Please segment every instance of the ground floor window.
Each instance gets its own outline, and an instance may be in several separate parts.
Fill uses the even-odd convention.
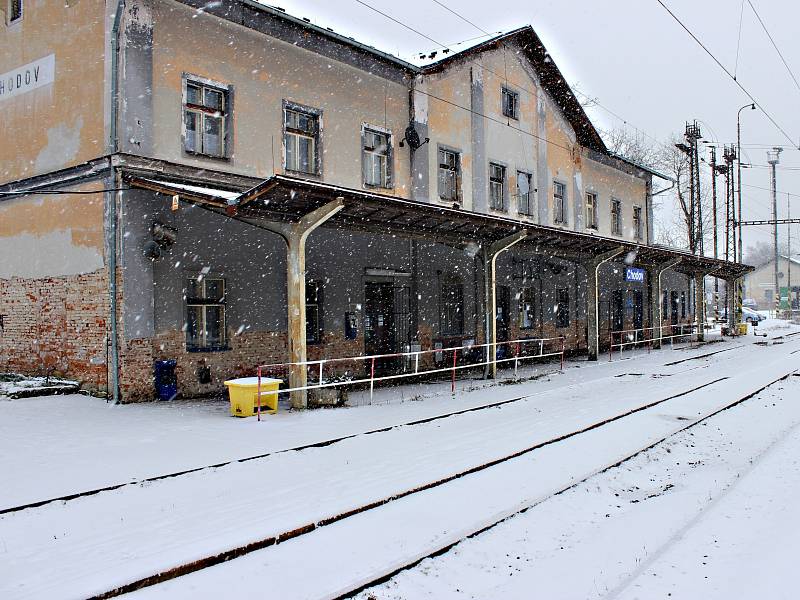
[[[535,289],[531,287],[526,287],[521,290],[520,297],[520,319],[519,323],[520,329],[530,329],[534,328],[536,320],[535,311]]]
[[[569,290],[566,288],[559,288],[556,292],[556,312],[555,319],[557,328],[563,328],[568,327],[570,323],[569,302]]]
[[[684,319],[686,318],[687,314],[686,293],[685,292],[681,292],[680,301],[680,306],[681,318]]]
[[[306,283],[306,337],[307,343],[318,343],[322,342],[323,330],[322,310],[323,304],[322,300],[323,294],[322,282],[309,279]]]
[[[440,328],[442,336],[449,336],[462,335],[464,330],[464,298],[463,285],[459,283],[443,283],[441,286],[440,303]]]
[[[224,349],[226,345],[225,304],[225,279],[215,278],[197,277],[188,279],[186,283],[186,302],[187,308],[185,328],[186,334],[186,344],[188,350],[215,350]]]

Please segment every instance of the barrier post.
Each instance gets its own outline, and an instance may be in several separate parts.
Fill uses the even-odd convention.
[[[257,421],[260,421],[261,403],[261,384],[262,370],[259,365],[257,372],[258,381],[257,382]]]
[[[453,361],[451,379],[451,393],[455,394],[455,384],[456,368],[457,356],[458,348],[455,348],[453,352]]]
[[[371,364],[370,387],[370,404],[372,403],[373,399],[374,384],[375,364],[375,357],[373,356],[371,360]]]
[[[324,360],[320,360],[319,367],[319,378],[318,385],[321,387],[323,384],[323,370]]]
[[[612,362],[613,358],[613,331],[611,331],[609,337],[609,362]]]
[[[565,345],[565,339],[562,335],[561,340],[561,370],[563,371],[564,367],[564,363]]]

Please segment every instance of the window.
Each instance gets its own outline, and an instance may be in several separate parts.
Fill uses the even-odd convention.
[[[8,22],[13,23],[21,19],[23,15],[23,0],[10,0],[8,8]]]
[[[502,90],[502,111],[504,116],[517,120],[519,119],[519,94],[504,87]]]
[[[323,295],[322,281],[307,280],[305,289],[306,291],[306,337],[307,343],[322,343],[323,325],[322,315]]]
[[[534,208],[533,203],[532,174],[518,171],[517,174],[518,212],[524,215],[533,215]]]
[[[633,225],[634,235],[635,239],[642,239],[642,228],[641,211],[641,207],[637,206],[633,206]]]
[[[667,318],[667,315],[669,315],[670,308],[669,305],[669,292],[665,290],[663,293],[662,308],[662,320]]]
[[[555,224],[566,224],[566,203],[565,199],[566,189],[565,185],[559,182],[553,182],[553,219]]]
[[[680,309],[681,319],[685,319],[686,317],[687,312],[686,297],[686,292],[681,292],[680,299]]]
[[[438,182],[440,199],[447,201],[458,202],[460,194],[460,156],[458,152],[440,148],[438,152],[439,161]]]
[[[490,208],[497,210],[505,210],[505,203],[504,199],[505,189],[505,176],[506,170],[504,166],[490,162],[489,169],[489,189],[490,195],[489,202]]]
[[[391,141],[389,133],[365,127],[362,134],[363,146],[362,150],[364,182],[365,186],[388,188],[392,186],[391,170],[392,164]]]
[[[595,230],[598,228],[597,219],[597,194],[590,192],[586,194],[586,228]]]
[[[442,336],[451,336],[463,334],[464,328],[464,304],[463,285],[459,283],[442,283],[441,288],[440,303],[441,325],[440,332]]]
[[[286,170],[306,174],[318,175],[321,171],[320,164],[320,114],[318,110],[298,106],[294,104],[286,103],[284,110],[284,157]]]
[[[225,283],[224,279],[199,277],[187,280],[186,289],[187,317],[185,326],[186,332],[186,344],[188,350],[215,350],[224,349],[226,341],[225,318]]]
[[[226,142],[226,135],[229,100],[229,90],[223,86],[210,84],[201,80],[185,79],[184,110],[184,147],[186,152],[215,157],[225,157],[229,154]]]
[[[561,288],[556,290],[556,312],[555,319],[557,328],[564,328],[568,327],[570,323],[569,302],[569,290],[566,288]]]
[[[525,287],[527,288],[522,288],[520,296],[520,318],[519,325],[520,329],[530,329],[534,328],[536,320],[535,305],[535,290],[531,287]]]
[[[617,199],[611,199],[611,234],[616,235],[621,235],[621,202]]]

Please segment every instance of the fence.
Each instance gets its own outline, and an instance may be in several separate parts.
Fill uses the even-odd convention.
[[[455,391],[456,371],[491,366],[493,348],[497,364],[513,363],[516,377],[520,361],[559,356],[561,370],[564,365],[565,341],[563,337],[521,339],[489,344],[473,344],[444,348],[438,348],[386,354],[313,360],[300,362],[281,363],[258,366],[257,414],[260,421],[261,395],[274,392],[261,392],[262,377],[287,375],[294,368],[305,368],[309,377],[314,377],[313,381],[305,385],[281,390],[282,393],[323,389],[351,385],[369,384],[370,401],[373,395],[375,383],[443,373],[451,373],[451,392]],[[384,361],[400,361],[403,372],[376,376],[376,365],[381,366]],[[332,373],[331,369],[349,363],[353,365],[353,374]],[[512,356],[497,358],[498,351],[506,347]],[[359,371],[369,375],[359,378],[354,374]],[[433,368],[424,368],[427,362],[433,363]]]
[[[691,336],[696,335],[697,331],[697,324],[673,324],[671,325],[650,327],[609,332],[609,361],[613,360],[613,354],[614,348],[619,348],[620,358],[625,347],[634,347],[641,344],[647,344],[648,354],[652,346],[653,342],[669,340],[672,348],[676,338],[683,338],[689,336],[689,344],[692,341]],[[619,342],[615,343],[615,336],[618,336]],[[668,335],[664,335],[665,327],[668,331]]]

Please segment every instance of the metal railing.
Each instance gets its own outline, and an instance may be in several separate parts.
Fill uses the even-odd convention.
[[[609,361],[613,360],[613,350],[618,347],[620,358],[626,347],[634,347],[641,344],[647,344],[648,354],[652,347],[654,342],[661,342],[669,340],[673,349],[675,339],[689,337],[690,345],[692,341],[692,336],[697,334],[697,324],[691,324],[674,324],[616,331],[609,331]],[[615,336],[618,336],[619,341],[615,343]],[[668,329],[665,336],[665,329]]]
[[[371,402],[373,397],[375,383],[451,372],[451,392],[455,392],[456,371],[488,366],[495,362],[499,364],[513,363],[516,377],[520,362],[529,360],[560,356],[560,370],[564,368],[565,338],[561,336],[551,338],[531,338],[484,344],[468,344],[460,346],[384,354],[323,359],[262,365],[257,367],[257,414],[260,421],[262,395],[275,393],[274,391],[262,392],[261,387],[262,378],[272,375],[288,373],[294,368],[305,368],[308,376],[314,376],[314,380],[306,385],[280,390],[280,393],[314,390],[343,386],[369,384]],[[376,376],[376,364],[381,367],[381,362],[401,358],[404,372]],[[332,373],[330,368],[347,364],[353,363],[352,378],[349,371]],[[497,352],[505,347],[512,356],[497,358]],[[354,375],[358,371],[370,374],[359,379]],[[426,364],[432,364],[433,368],[426,368]],[[496,357],[492,361],[492,351]]]

